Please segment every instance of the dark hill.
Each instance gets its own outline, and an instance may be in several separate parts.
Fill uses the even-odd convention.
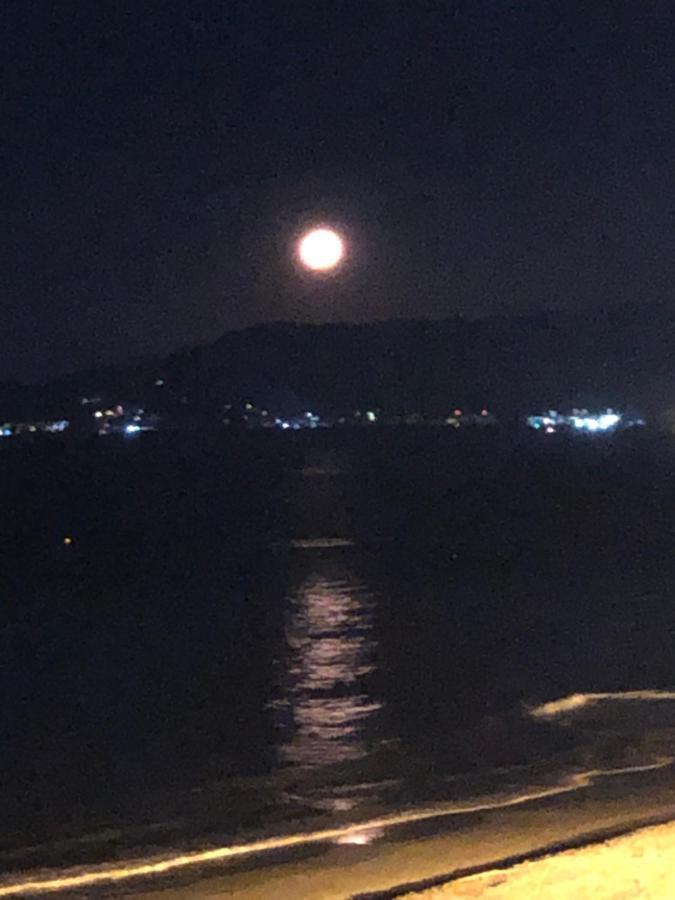
[[[662,412],[675,398],[675,310],[669,305],[623,306],[586,314],[550,313],[536,316],[468,321],[459,318],[435,321],[397,320],[368,324],[339,324],[319,325],[276,323],[225,334],[209,345],[175,353],[170,358],[73,374],[40,388],[5,386],[0,397],[0,419],[31,409],[57,414],[83,396],[101,395],[108,401],[119,398],[167,409],[180,403],[196,410],[222,408],[222,404],[249,400],[276,408],[311,407],[324,411],[376,406],[395,412],[407,409],[440,414],[457,404],[475,408],[486,405],[506,415],[550,405],[631,405],[649,412]]]

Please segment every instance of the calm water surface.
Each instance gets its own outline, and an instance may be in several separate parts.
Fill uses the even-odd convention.
[[[664,713],[646,727],[613,700],[604,700],[601,726],[587,711],[572,721],[531,717],[527,706],[579,691],[616,692],[675,684],[669,560],[645,573],[628,557],[579,554],[575,564],[525,553],[516,563],[487,565],[484,546],[477,555],[460,542],[422,546],[402,528],[396,496],[387,498],[392,529],[365,530],[357,509],[367,485],[352,482],[330,454],[292,471],[283,484],[284,526],[271,538],[232,554],[225,538],[204,535],[168,544],[155,554],[86,549],[80,556],[58,561],[43,584],[44,594],[19,608],[3,632],[5,848],[64,838],[77,844],[78,836],[113,828],[115,841],[157,840],[285,829],[310,821],[351,821],[405,806],[457,799],[527,782],[544,759],[547,779],[574,766],[642,759],[664,748]],[[372,504],[385,504],[374,489]]]

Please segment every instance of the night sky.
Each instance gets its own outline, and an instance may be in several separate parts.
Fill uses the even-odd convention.
[[[0,13],[3,48],[2,202],[5,225],[1,247],[0,378],[39,379],[94,363],[115,362],[208,341],[231,328],[283,318],[317,321],[512,313],[670,299],[675,271],[675,4],[670,0],[307,0],[55,2],[4,0]],[[354,253],[342,276],[320,281],[300,276],[288,261],[288,246],[299,226],[321,220],[336,223],[348,234]]]

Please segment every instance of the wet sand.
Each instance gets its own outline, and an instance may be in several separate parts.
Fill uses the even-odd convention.
[[[432,830],[419,827],[393,829],[371,844],[338,845],[331,843],[299,850],[287,858],[253,859],[246,865],[193,873],[144,884],[129,883],[127,896],[166,900],[170,898],[235,897],[245,900],[269,900],[290,897],[312,900],[342,900],[386,892],[396,897],[420,887],[427,878],[441,880],[465,868],[490,866],[494,861],[535,852],[565,842],[581,844],[594,835],[622,831],[645,824],[649,819],[675,818],[675,786],[673,766],[658,770],[601,780],[587,788],[517,806],[461,817],[451,817],[434,822]]]

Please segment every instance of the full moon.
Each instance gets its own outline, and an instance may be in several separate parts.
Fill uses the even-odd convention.
[[[302,264],[313,271],[325,272],[335,268],[340,262],[344,255],[344,242],[338,233],[328,228],[317,228],[304,235],[300,240],[298,250],[299,257]]]

